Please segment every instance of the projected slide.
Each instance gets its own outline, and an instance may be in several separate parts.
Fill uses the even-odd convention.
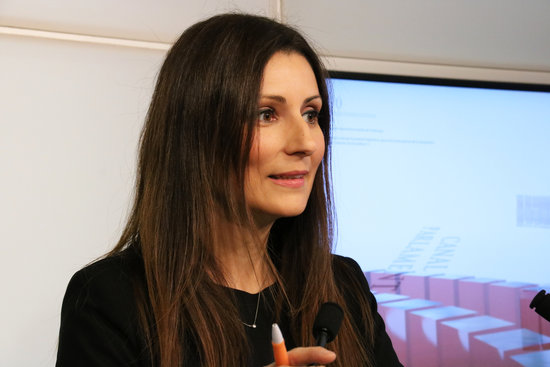
[[[365,272],[379,302],[379,308],[400,358],[408,366],[467,365],[496,365],[531,366],[550,365],[550,324],[529,309],[529,302],[540,289],[550,289],[550,93],[332,79],[334,104],[333,129],[333,175],[338,227],[336,253],[355,258]],[[444,351],[435,350],[440,343],[457,346]],[[531,352],[538,349],[542,354],[526,355]]]

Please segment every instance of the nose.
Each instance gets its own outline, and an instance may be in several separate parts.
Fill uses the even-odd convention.
[[[286,152],[290,155],[296,155],[309,156],[313,154],[316,150],[320,148],[318,145],[318,135],[322,133],[318,125],[316,124],[309,124],[300,116],[293,118],[287,130],[286,145]]]

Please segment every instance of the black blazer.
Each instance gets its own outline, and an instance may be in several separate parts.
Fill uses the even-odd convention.
[[[134,295],[134,285],[136,281],[145,284],[143,265],[139,252],[134,245],[116,255],[98,261],[77,272],[70,281],[63,301],[56,367],[101,367],[130,366],[143,367],[152,365],[140,327]],[[358,264],[353,259],[334,256],[335,277],[344,287],[352,277],[361,282],[362,289],[358,290],[366,293],[375,316],[376,344],[374,350],[376,365],[385,367],[402,366],[398,360],[386,331],[384,323],[377,311],[376,301]],[[345,296],[352,316],[359,314],[352,311],[358,307],[354,302],[354,295],[348,292]],[[271,356],[254,356],[257,363],[267,364],[273,360]],[[189,365],[194,367],[198,365],[198,356],[186,356]],[[289,349],[293,347],[293,342],[289,339],[286,344]],[[270,341],[270,330],[266,339]],[[271,320],[267,320],[265,324],[270,325]],[[359,326],[361,320],[355,320]]]

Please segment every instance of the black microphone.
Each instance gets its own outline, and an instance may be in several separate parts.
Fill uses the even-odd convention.
[[[321,305],[318,313],[315,319],[313,327],[313,334],[316,339],[317,345],[323,347],[329,342],[331,342],[336,336],[342,323],[344,314],[342,308],[336,303],[329,302]]]
[[[542,290],[534,297],[529,306],[530,308],[535,310],[538,314],[550,322],[550,293],[546,294],[545,290]]]

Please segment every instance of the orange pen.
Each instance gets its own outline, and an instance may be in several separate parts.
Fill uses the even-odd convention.
[[[275,322],[272,326],[272,340],[273,352],[276,366],[289,366],[289,361],[288,356],[286,348],[282,334],[277,324]]]

